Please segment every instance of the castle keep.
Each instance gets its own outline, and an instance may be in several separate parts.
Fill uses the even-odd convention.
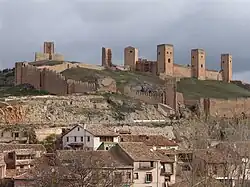
[[[124,49],[124,67],[131,70],[131,71],[146,72],[152,73],[152,75],[181,78],[187,77],[191,77],[196,78],[200,80],[215,80],[229,82],[232,80],[232,55],[228,54],[221,54],[221,67],[220,71],[206,69],[206,52],[202,49],[191,49],[191,57],[190,64],[186,66],[177,64],[174,63],[174,46],[171,44],[161,44],[157,46],[157,60],[153,61],[139,58],[139,51],[136,47],[129,46]],[[103,66],[106,67],[108,66],[111,67],[110,62],[109,64],[104,60],[103,61]],[[107,60],[107,52],[103,54],[102,58]],[[111,54],[111,49],[109,49],[109,53]]]
[[[60,61],[64,61],[64,56],[60,54],[56,53],[55,54],[54,42],[44,42],[43,53],[37,52],[35,54],[35,61],[50,60]]]

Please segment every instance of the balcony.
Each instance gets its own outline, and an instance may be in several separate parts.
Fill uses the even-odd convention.
[[[139,169],[142,170],[150,170],[154,168],[155,168],[154,163],[152,162],[148,162],[150,163],[139,163]]]

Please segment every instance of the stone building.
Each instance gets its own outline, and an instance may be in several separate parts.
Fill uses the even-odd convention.
[[[191,70],[192,68],[191,76],[198,79],[205,80],[206,75],[206,71],[205,64],[206,60],[205,51],[202,49],[192,49],[191,52]]]
[[[109,67],[112,67],[112,50],[109,48],[104,48],[103,46],[102,51],[102,66],[107,67],[105,68]]]

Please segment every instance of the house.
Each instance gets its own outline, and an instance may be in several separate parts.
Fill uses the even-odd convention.
[[[133,167],[124,160],[114,155],[109,151],[95,151],[73,150],[59,150],[53,155],[45,155],[37,161],[35,167],[18,176],[15,177],[14,180],[15,187],[35,187],[37,183],[51,185],[46,182],[53,178],[56,182],[58,186],[80,186],[80,184],[87,183],[91,186],[110,186],[107,184],[112,184],[112,186],[116,187],[124,186],[128,187],[132,186],[132,177]]]
[[[113,154],[128,161],[133,167],[133,185],[137,187],[142,187],[149,186],[153,187],[164,186],[168,186],[169,181],[167,181],[172,179],[171,178],[165,179],[165,174],[174,172],[172,171],[173,165],[172,166],[173,161],[167,157],[162,157],[162,155],[157,154],[154,150],[142,142],[121,142],[110,149]],[[166,166],[164,169],[164,165]]]
[[[32,167],[33,165],[33,161],[37,158],[41,157],[42,155],[46,153],[46,150],[43,145],[39,144],[0,144],[0,151],[2,155],[3,159],[3,162],[0,162],[1,164],[1,172],[3,176],[4,174],[4,178],[11,178],[22,171],[22,170],[26,170]]]
[[[5,129],[1,129],[0,132],[0,143],[18,143],[23,144],[27,143],[29,139],[27,131],[15,130]]]
[[[152,147],[154,150],[159,149],[178,149],[178,144],[172,140],[170,140],[166,137],[162,135],[139,135],[125,134],[121,134],[120,137],[120,142],[143,142],[148,146]]]
[[[85,125],[79,124],[77,124],[71,129],[62,135],[62,148],[65,149],[77,149],[96,150],[100,146],[102,142],[117,142],[119,141],[118,136],[119,138],[119,135],[113,131],[112,131],[107,128],[96,128]]]

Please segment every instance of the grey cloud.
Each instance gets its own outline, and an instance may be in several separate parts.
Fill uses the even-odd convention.
[[[175,63],[186,64],[190,63],[190,52],[191,48],[204,48],[207,53],[207,66],[211,69],[219,69],[220,53],[229,52],[233,54],[234,70],[239,71],[250,69],[247,62],[250,60],[248,53],[250,42],[249,32],[250,28],[247,24],[250,20],[250,13],[247,8],[250,4],[250,2],[242,0],[195,0],[191,1],[187,0],[139,0],[135,1],[129,0],[108,0],[104,1],[98,0],[27,0],[23,1],[17,0],[10,0],[6,1],[0,0],[0,67],[12,67],[15,61],[28,60],[32,60],[35,51],[40,51],[44,40],[52,40],[56,42],[56,49],[59,53],[63,53],[68,60],[76,60],[88,63],[100,64],[101,46],[112,47],[114,55],[114,61],[118,63],[122,63],[123,53],[123,48],[128,45],[134,45],[140,49],[140,55],[145,58],[156,59],[156,45],[160,43],[173,43],[175,46]]]

